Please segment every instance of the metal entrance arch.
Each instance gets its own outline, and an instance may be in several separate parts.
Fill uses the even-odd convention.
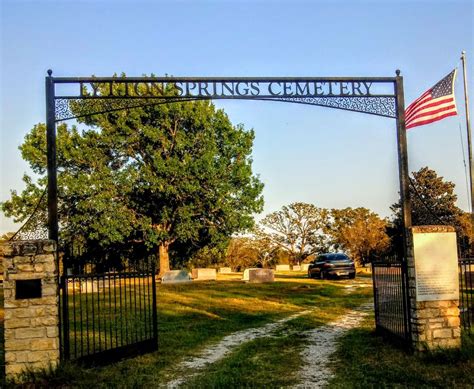
[[[189,101],[227,99],[271,101],[319,106],[363,113],[395,119],[396,124],[400,190],[404,228],[404,257],[400,264],[401,272],[400,282],[401,294],[399,301],[403,309],[401,320],[405,340],[409,341],[410,333],[407,263],[407,233],[411,223],[411,209],[410,205],[403,80],[398,69],[395,77],[117,77],[54,77],[49,69],[45,80],[46,92],[46,108],[48,187],[47,195],[48,205],[48,233],[50,239],[58,241],[58,214],[56,140],[56,123],[68,120],[116,111],[152,105]],[[62,317],[68,318],[68,276],[64,274],[61,278],[60,286],[62,293]],[[60,327],[63,342],[61,346],[63,359],[69,359],[69,332],[67,320]],[[386,329],[382,322],[377,322],[377,328]],[[78,104],[74,104],[80,101],[88,101],[92,104]],[[153,332],[156,341],[156,321]],[[152,316],[156,320],[156,310]],[[93,103],[99,101],[98,105]]]

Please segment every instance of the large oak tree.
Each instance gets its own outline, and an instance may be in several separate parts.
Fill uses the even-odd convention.
[[[263,205],[262,191],[263,185],[253,173],[251,156],[254,132],[245,130],[242,125],[233,126],[226,114],[207,101],[151,105],[85,117],[81,121],[89,128],[83,132],[62,125],[58,129],[58,148],[61,238],[66,243],[80,236],[86,248],[103,247],[105,251],[117,249],[128,251],[137,246],[151,250],[160,258],[160,274],[170,269],[169,252],[173,245],[183,245],[197,250],[205,245],[221,242],[222,238],[253,227],[253,214],[260,211]],[[21,147],[23,158],[29,162],[35,173],[44,175],[46,163],[44,125],[37,125],[30,133]],[[3,212],[20,220],[25,218],[31,208],[32,196],[37,197],[45,183],[44,177],[35,183],[27,177],[30,186],[22,194],[12,193],[12,199],[2,204]],[[100,102],[77,102],[72,109],[82,114],[92,109],[98,111],[104,110]]]

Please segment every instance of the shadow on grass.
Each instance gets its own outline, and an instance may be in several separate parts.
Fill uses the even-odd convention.
[[[335,376],[328,386],[338,388],[392,387],[441,388],[472,388],[474,384],[474,351],[472,335],[464,340],[462,350],[442,351],[419,354],[412,354],[394,346],[375,333],[373,326],[373,318],[366,320],[363,327],[349,331],[341,340],[337,352],[338,362],[334,365]]]

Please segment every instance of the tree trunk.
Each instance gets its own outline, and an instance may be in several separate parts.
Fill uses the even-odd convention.
[[[157,276],[161,277],[165,274],[164,273],[170,270],[169,257],[169,243],[167,242],[163,242],[165,243],[160,244],[158,250],[160,268],[159,275]]]

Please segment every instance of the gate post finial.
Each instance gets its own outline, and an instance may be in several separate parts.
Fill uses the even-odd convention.
[[[48,69],[47,72],[48,76],[50,76],[51,78],[53,71],[50,69]]]
[[[396,73],[397,76],[400,76],[401,72],[400,69],[396,69],[395,73]]]

